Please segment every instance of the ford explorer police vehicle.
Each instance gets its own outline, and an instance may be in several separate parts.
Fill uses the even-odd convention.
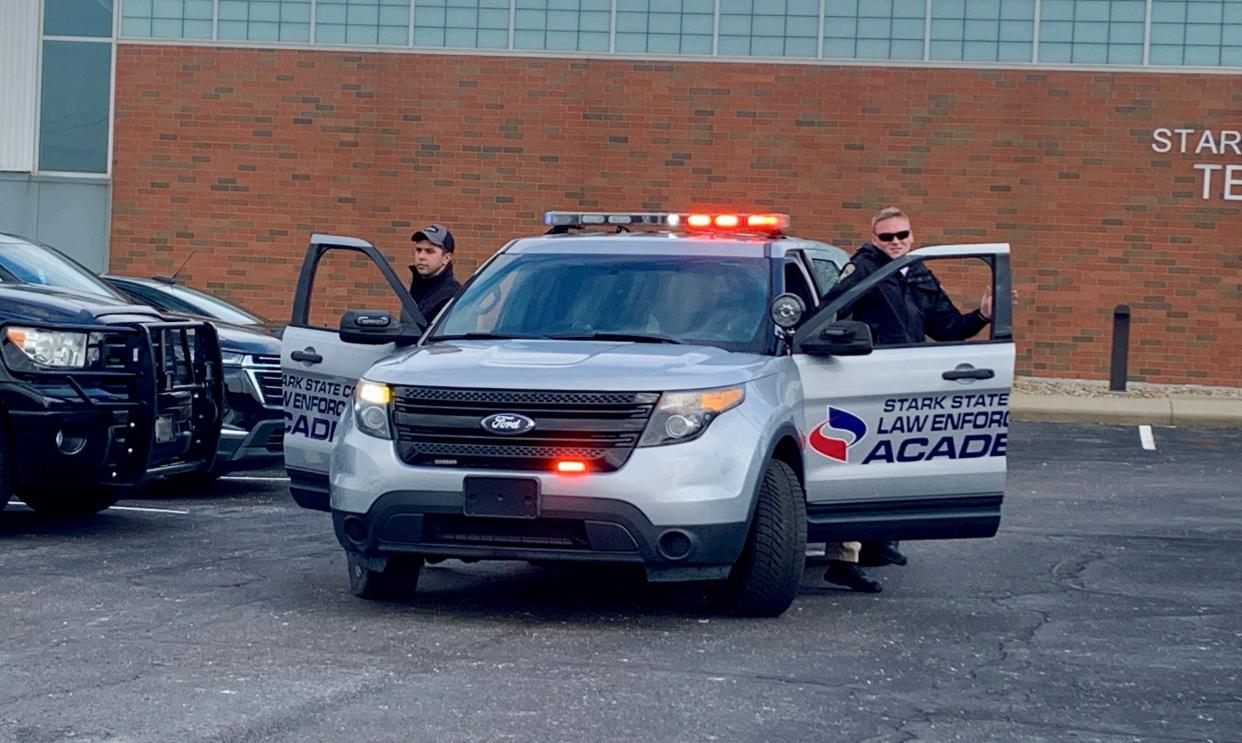
[[[193,472],[211,466],[219,437],[223,399],[220,352],[214,328],[208,323],[167,319],[149,307],[124,303],[88,270],[48,246],[0,232],[0,510],[15,495],[36,511],[58,517],[83,516],[111,506],[130,486],[150,475]]]
[[[1007,244],[930,247],[911,252],[828,304],[821,301],[847,258],[838,248],[786,235],[784,215],[550,213],[546,218],[554,233],[511,241],[482,266],[424,334],[391,311],[351,310],[334,327],[308,322],[324,257],[343,250],[373,261],[407,318],[421,319],[397,276],[372,244],[354,237],[312,236],[282,352],[288,422],[285,449],[293,496],[303,506],[331,512],[354,594],[375,597],[413,590],[425,558],[506,559],[641,564],[652,581],[700,581],[723,610],[738,614],[779,616],[792,602],[803,574],[806,541],[988,537],[998,529],[1006,469],[1007,404],[1014,369]],[[918,261],[980,265],[996,298],[993,323],[975,341],[876,348],[866,325],[837,317],[838,311],[886,276]]]

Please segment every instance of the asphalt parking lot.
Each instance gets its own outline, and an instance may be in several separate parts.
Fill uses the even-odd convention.
[[[1155,450],[1143,449],[1137,427],[1025,423],[1013,425],[1005,518],[992,540],[906,543],[911,565],[871,570],[885,584],[882,595],[849,594],[821,583],[822,561],[811,561],[795,607],[777,620],[739,620],[712,615],[697,597],[674,586],[648,586],[630,573],[541,569],[522,563],[444,563],[426,568],[416,600],[404,603],[366,603],[348,593],[343,559],[326,515],[302,511],[289,498],[279,471],[253,473],[195,494],[156,489],[77,525],[46,521],[14,504],[0,519],[0,741],[814,740],[1242,740],[1242,430],[1154,429]]]

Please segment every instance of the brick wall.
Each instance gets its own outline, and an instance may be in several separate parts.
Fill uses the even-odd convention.
[[[405,264],[412,229],[434,220],[451,226],[463,275],[512,236],[539,233],[544,210],[575,208],[674,210],[751,207],[792,213],[795,233],[850,247],[864,239],[873,210],[897,202],[913,214],[919,243],[1009,241],[1014,246],[1020,374],[1106,379],[1112,308],[1124,302],[1133,308],[1131,374],[1137,380],[1242,386],[1242,202],[1222,199],[1222,171],[1216,171],[1208,201],[1193,163],[1242,165],[1242,155],[1153,153],[1151,132],[1158,127],[1242,130],[1242,88],[1236,75],[918,69],[576,60],[121,45],[118,50],[111,270],[120,273],[169,273],[196,249],[182,276],[190,283],[275,317],[286,317],[307,234],[317,231],[364,236]]]

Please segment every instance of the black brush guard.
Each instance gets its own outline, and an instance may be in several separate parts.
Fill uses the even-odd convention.
[[[192,472],[208,468],[213,463],[219,441],[224,403],[223,374],[217,334],[213,325],[204,322],[172,321],[97,325],[25,325],[47,330],[89,333],[88,346],[98,348],[98,357],[89,369],[68,371],[40,369],[16,371],[15,375],[41,385],[65,385],[74,395],[63,404],[109,417],[109,428],[103,465],[108,470],[104,482],[130,485],[152,475]]]

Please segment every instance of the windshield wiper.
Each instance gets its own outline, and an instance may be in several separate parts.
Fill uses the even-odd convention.
[[[468,333],[445,335],[439,335],[428,338],[428,342],[441,341],[464,340],[521,340],[546,339],[548,336],[532,335],[526,335],[504,334],[480,332],[472,332]]]
[[[554,340],[591,340],[648,343],[658,343],[681,344],[682,342],[672,337],[655,334],[622,333],[608,332],[592,332],[594,333],[557,335],[547,337]]]

